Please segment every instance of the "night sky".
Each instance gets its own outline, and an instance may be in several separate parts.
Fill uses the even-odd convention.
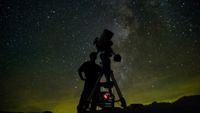
[[[113,48],[115,52],[121,54],[122,58],[121,63],[112,62],[112,68],[121,90],[128,104],[137,103],[148,104],[155,101],[160,102],[172,102],[183,96],[200,94],[200,12],[200,0],[39,0],[1,0],[0,3],[0,111],[43,111],[48,110],[60,113],[75,113],[84,82],[80,80],[77,71],[80,65],[88,59],[89,52],[96,51],[93,41],[97,36],[98,38],[106,27],[114,33],[113,41],[114,43]]]

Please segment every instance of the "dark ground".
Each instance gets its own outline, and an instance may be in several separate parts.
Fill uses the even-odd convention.
[[[111,110],[102,110],[94,112],[85,112],[88,113],[200,113],[200,95],[196,95],[194,96],[185,96],[172,103],[161,103],[153,102],[152,104],[148,105],[136,104],[132,104],[130,105],[125,109],[116,108]],[[0,111],[0,113],[25,113],[23,112],[10,112]],[[50,111],[45,111],[43,113],[53,113]],[[42,112],[28,112],[31,113],[40,113]]]

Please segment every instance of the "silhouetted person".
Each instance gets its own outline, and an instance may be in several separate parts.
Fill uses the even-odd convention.
[[[87,100],[91,92],[95,86],[99,76],[100,76],[101,72],[101,67],[95,63],[95,61],[97,57],[97,53],[93,52],[90,55],[90,61],[88,61],[82,64],[79,69],[78,72],[81,79],[81,80],[85,81],[83,92],[82,91],[81,97],[79,103],[79,105],[77,107],[78,113],[82,113],[82,112],[86,111],[86,110],[89,106],[89,102]],[[98,95],[100,90],[99,87],[100,86],[96,87],[94,93],[92,97],[92,101],[90,111],[92,111],[96,110],[96,108],[98,101],[99,97]],[[83,75],[84,72],[84,77]]]

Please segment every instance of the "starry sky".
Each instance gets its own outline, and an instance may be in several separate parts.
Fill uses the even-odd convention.
[[[76,109],[83,86],[83,84],[78,75],[77,70],[81,64],[89,59],[89,53],[96,50],[93,42],[96,37],[99,37],[105,28],[111,30],[114,34],[113,40],[114,44],[113,47],[114,51],[122,56],[122,60],[120,63],[112,62],[112,67],[115,77],[128,104],[137,103],[148,104],[154,101],[163,102],[172,102],[182,96],[200,94],[200,21],[200,4],[199,0],[108,0],[43,0],[39,1],[35,0],[1,0],[0,3],[0,96],[0,110],[11,111],[42,111],[49,110],[60,113],[75,113]]]

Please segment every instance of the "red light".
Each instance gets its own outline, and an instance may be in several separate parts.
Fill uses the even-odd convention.
[[[108,100],[109,98],[109,94],[107,93],[106,92],[103,96],[104,100]]]

